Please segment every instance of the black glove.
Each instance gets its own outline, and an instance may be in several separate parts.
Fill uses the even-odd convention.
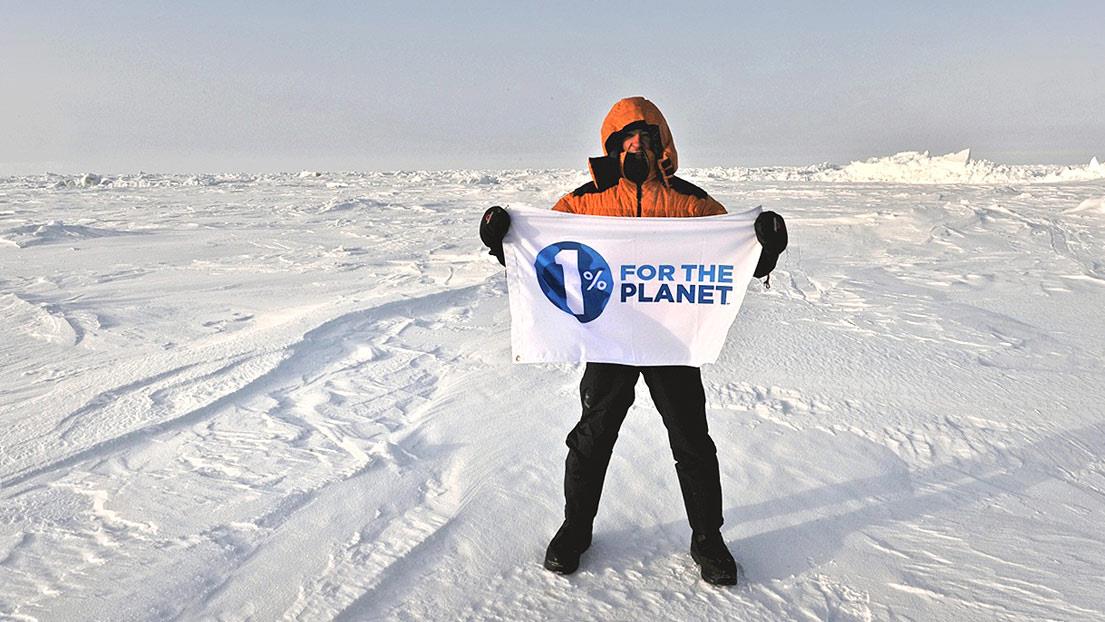
[[[754,275],[755,279],[766,276],[775,268],[779,255],[787,247],[788,237],[785,222],[777,213],[771,211],[761,212],[757,218],[754,225],[757,238],[763,248]]]
[[[505,261],[502,241],[509,229],[511,220],[509,213],[501,207],[493,206],[486,211],[482,217],[479,232],[482,242],[490,248],[489,254],[495,257],[505,267]]]

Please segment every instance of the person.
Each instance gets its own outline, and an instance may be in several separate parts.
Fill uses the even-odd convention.
[[[700,368],[687,366],[640,366],[587,362],[580,386],[582,416],[565,441],[568,447],[564,476],[565,519],[547,547],[543,567],[559,574],[571,574],[578,568],[582,554],[589,548],[605,476],[620,427],[634,399],[636,382],[642,375],[667,432],[692,536],[689,550],[705,581],[718,585],[736,584],[739,568],[719,532],[723,522],[720,476],[716,447],[708,432],[705,395]],[[592,181],[561,198],[552,209],[573,214],[649,217],[694,217],[726,214],[724,207],[698,187],[676,176],[677,155],[670,129],[658,108],[646,98],[632,97],[616,102],[602,123],[601,138],[605,155],[588,160]],[[786,246],[787,235],[783,219],[772,212],[763,212],[755,222],[756,235],[763,249],[754,276],[765,277],[775,266],[779,254]],[[485,211],[479,233],[489,252],[505,265],[502,243],[511,223],[508,212],[497,205]]]

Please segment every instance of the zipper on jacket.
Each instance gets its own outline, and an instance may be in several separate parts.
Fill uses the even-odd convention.
[[[637,217],[642,217],[642,184],[637,182]]]

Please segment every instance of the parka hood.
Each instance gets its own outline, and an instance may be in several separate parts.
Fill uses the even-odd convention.
[[[601,130],[601,144],[606,157],[590,158],[590,167],[596,186],[601,187],[610,185],[612,175],[622,176],[621,162],[624,155],[620,153],[620,138],[618,134],[629,127],[647,129],[652,135],[652,141],[657,171],[665,185],[677,169],[677,154],[670,129],[660,110],[650,101],[642,97],[629,97],[616,102],[605,117]]]

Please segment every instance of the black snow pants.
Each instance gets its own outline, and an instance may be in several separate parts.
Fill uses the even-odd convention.
[[[708,433],[705,406],[705,396],[699,368],[683,366],[636,367],[616,364],[588,363],[580,385],[582,418],[565,440],[569,449],[565,472],[565,518],[570,524],[591,525],[596,514],[609,461],[621,426],[634,398],[634,388],[639,376],[643,375],[653,400],[666,428],[691,529],[700,532],[717,531],[722,524],[721,491],[716,448]]]

